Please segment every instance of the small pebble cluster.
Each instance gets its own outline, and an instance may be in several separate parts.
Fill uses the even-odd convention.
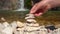
[[[26,23],[23,23],[19,21],[13,21],[13,22],[9,24],[7,21],[6,23],[5,19],[2,18],[2,20],[4,20],[5,22],[4,23],[0,23],[0,34],[60,34],[60,28],[57,29],[53,31],[51,30],[50,29],[48,33],[48,30],[44,27],[46,26],[39,26],[39,24],[35,22],[37,21],[33,18],[35,18],[33,14],[27,14],[25,20],[26,18]]]

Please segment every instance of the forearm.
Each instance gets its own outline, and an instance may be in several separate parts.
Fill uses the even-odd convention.
[[[59,7],[60,5],[60,0],[59,1]]]

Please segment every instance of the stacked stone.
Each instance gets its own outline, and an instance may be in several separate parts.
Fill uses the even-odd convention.
[[[25,34],[38,34],[39,33],[39,29],[40,29],[39,25],[34,18],[36,17],[32,14],[28,14],[25,16],[28,16],[24,19],[26,19],[26,23],[25,27],[26,25],[25,30]]]
[[[25,18],[27,22],[32,23],[36,23],[36,20],[33,18],[35,18],[33,14],[27,14],[26,16],[28,17]]]
[[[47,28],[46,30],[45,26],[39,26],[39,25],[34,18],[35,18],[33,14],[29,14],[25,15],[28,17],[25,18],[27,22],[27,25],[25,29],[26,29],[27,33],[28,34],[49,34],[47,32]]]

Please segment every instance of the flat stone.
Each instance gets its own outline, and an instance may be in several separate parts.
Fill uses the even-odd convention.
[[[37,27],[36,24],[31,23],[31,24],[26,23],[25,28],[24,29],[28,31],[35,31],[39,29],[40,29],[39,24]]]
[[[25,16],[28,16],[24,18],[26,19],[31,19],[35,18],[33,14],[28,14]]]
[[[36,34],[40,32],[38,32],[39,28],[40,27],[34,27],[26,26],[24,31],[26,31],[23,33],[28,34]]]
[[[28,16],[30,17],[25,17],[25,19],[34,19],[36,17],[32,17]]]
[[[26,16],[35,16],[32,14],[26,14]]]
[[[32,23],[36,23],[36,20],[32,19],[27,19],[27,21]]]

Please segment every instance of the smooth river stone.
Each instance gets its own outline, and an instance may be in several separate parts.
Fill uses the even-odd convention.
[[[17,21],[17,27],[24,27],[24,23],[23,23],[19,21]]]
[[[17,25],[16,21],[14,21],[10,24],[12,28],[16,28],[17,26]]]
[[[4,33],[7,34],[12,34],[13,32],[13,28],[9,26],[10,27],[7,27],[1,31]]]
[[[6,22],[1,23],[3,24],[4,28],[8,27],[10,25],[8,24],[10,23]]]

